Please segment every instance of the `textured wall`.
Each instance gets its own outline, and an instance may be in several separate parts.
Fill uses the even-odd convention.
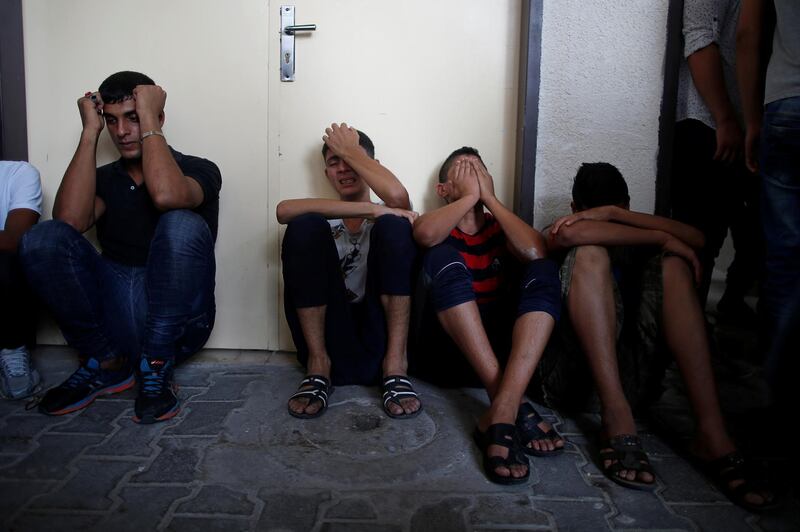
[[[572,178],[581,162],[607,161],[618,166],[628,182],[633,209],[652,213],[655,197],[656,160],[658,145],[658,121],[662,90],[668,0],[545,0],[543,22],[541,84],[535,200],[535,227],[542,228],[557,216],[568,213]]]

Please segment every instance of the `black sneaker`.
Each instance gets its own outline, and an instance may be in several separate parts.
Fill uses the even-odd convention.
[[[135,410],[134,421],[138,423],[149,424],[170,419],[180,411],[178,398],[176,394],[177,388],[172,381],[173,367],[173,361],[160,359],[149,359],[142,357],[139,367],[139,389],[138,396],[135,402]]]
[[[40,411],[46,414],[56,416],[70,413],[86,407],[98,396],[121,392],[132,387],[134,383],[134,376],[131,370],[126,366],[124,370],[115,371],[101,368],[98,359],[90,358],[62,384],[47,391],[38,406]]]

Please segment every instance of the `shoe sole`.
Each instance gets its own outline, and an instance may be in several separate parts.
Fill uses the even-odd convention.
[[[178,402],[171,410],[160,416],[156,417],[151,416],[147,416],[139,417],[135,415],[132,418],[133,421],[139,424],[152,424],[157,422],[169,420],[175,416],[180,412],[180,405]]]
[[[100,389],[96,391],[82,400],[60,410],[54,411],[39,410],[48,415],[55,416],[65,415],[82,409],[88,406],[98,397],[104,395],[108,395],[122,392],[133,387],[135,383],[135,378],[132,374],[128,379],[112,386]]]

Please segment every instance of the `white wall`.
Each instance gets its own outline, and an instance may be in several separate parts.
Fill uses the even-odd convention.
[[[543,14],[542,58],[535,199],[535,227],[541,228],[558,216],[568,213],[572,180],[580,163],[606,161],[616,165],[628,181],[633,209],[652,213],[655,199],[656,158],[658,147],[658,124],[662,91],[668,0],[545,0]]]

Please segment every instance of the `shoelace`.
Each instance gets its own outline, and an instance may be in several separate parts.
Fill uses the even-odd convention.
[[[161,394],[164,385],[165,373],[167,372],[163,371],[156,371],[142,372],[142,392],[149,397],[154,397]]]
[[[17,350],[8,350],[0,356],[0,366],[2,366],[2,371],[10,376],[22,376],[28,373],[29,364],[27,352],[21,349]]]
[[[64,384],[65,387],[76,388],[83,385],[97,377],[97,372],[90,369],[85,366],[80,366],[67,380]]]

